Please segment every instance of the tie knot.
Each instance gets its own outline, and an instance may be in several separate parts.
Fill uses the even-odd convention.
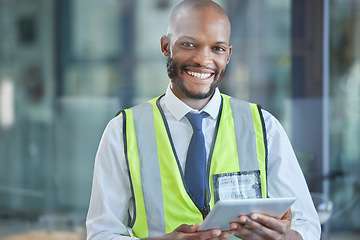
[[[202,130],[202,120],[204,116],[205,118],[206,113],[204,112],[198,114],[196,113],[192,113],[190,112],[186,114],[187,119],[189,120],[193,128],[193,130]]]

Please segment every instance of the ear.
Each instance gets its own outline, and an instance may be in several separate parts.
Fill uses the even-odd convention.
[[[229,63],[232,52],[232,45],[229,45],[228,52],[227,65]]]
[[[164,35],[161,38],[161,50],[162,54],[166,57],[168,57],[170,53],[169,50],[170,52],[170,41],[168,37]]]

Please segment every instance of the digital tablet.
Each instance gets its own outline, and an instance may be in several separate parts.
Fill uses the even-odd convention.
[[[230,222],[237,222],[240,215],[250,215],[253,213],[260,213],[274,217],[281,218],[291,206],[295,202],[296,198],[261,198],[257,199],[247,199],[225,200],[220,200],[216,203],[199,228],[198,231],[202,231],[210,229],[218,228],[222,230],[222,231],[230,229]]]

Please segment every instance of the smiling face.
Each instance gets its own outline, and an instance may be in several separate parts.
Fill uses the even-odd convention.
[[[209,3],[199,7],[187,6],[183,7],[174,14],[172,16],[169,24],[168,35],[161,38],[161,48],[164,56],[168,57],[167,67],[169,76],[171,80],[171,88],[175,95],[182,100],[209,99],[220,82],[230,58],[232,46],[229,44],[230,32],[230,24],[226,15],[219,6],[210,1],[203,1]]]

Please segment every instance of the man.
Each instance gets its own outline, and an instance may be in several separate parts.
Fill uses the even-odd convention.
[[[279,122],[270,114],[254,105],[220,94],[218,87],[231,55],[232,47],[229,42],[231,29],[230,22],[224,10],[214,2],[207,0],[184,0],[175,8],[170,18],[167,34],[161,38],[161,50],[164,56],[168,58],[168,74],[171,81],[165,95],[130,109],[126,110],[110,121],[101,140],[96,157],[92,195],[87,220],[88,239],[134,239],[138,238],[165,239],[225,239],[231,236],[243,239],[320,239],[320,225],[307,186],[287,137]],[[260,214],[254,214],[250,216],[239,216],[239,221],[230,223],[231,230],[222,232],[218,229],[203,231],[196,231],[214,203],[213,176],[226,173],[235,176],[248,173],[258,177],[261,187],[260,197],[296,197],[297,199],[290,210],[280,219]],[[204,155],[207,165],[198,165],[192,166],[190,150],[194,135],[204,145],[205,149],[197,145],[195,154]],[[190,113],[202,113],[199,127],[195,127]],[[203,176],[192,181],[196,175]]]

